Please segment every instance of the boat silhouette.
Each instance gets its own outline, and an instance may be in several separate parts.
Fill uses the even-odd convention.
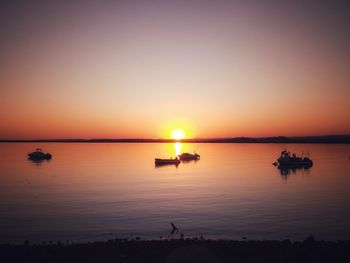
[[[178,158],[182,161],[198,160],[200,157],[201,156],[196,153],[194,154],[187,153],[183,153],[179,155],[178,154]]]
[[[36,151],[32,152],[33,153],[28,153],[28,159],[33,161],[37,161],[50,160],[52,157],[53,156],[49,153],[45,153],[41,150],[43,149],[37,148]]]
[[[155,158],[155,164],[156,166],[171,165],[177,165],[175,166],[179,165],[180,161],[180,160],[177,156],[176,158],[166,159]]]
[[[280,156],[275,163],[272,163],[276,166],[281,167],[303,168],[309,168],[313,166],[313,162],[310,158],[306,157],[302,157],[296,156],[293,152],[292,156],[289,151],[283,150],[285,151],[282,151]]]

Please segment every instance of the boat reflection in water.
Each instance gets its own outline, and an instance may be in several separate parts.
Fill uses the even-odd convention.
[[[282,176],[286,179],[288,179],[289,176],[293,174],[302,173],[304,174],[305,173],[309,174],[310,170],[312,166],[312,165],[308,166],[292,166],[294,167],[288,166],[277,166],[277,168],[279,171],[281,176]]]
[[[34,159],[28,159],[28,161],[38,166],[44,164],[42,163],[50,162],[51,159],[36,159],[38,160]]]

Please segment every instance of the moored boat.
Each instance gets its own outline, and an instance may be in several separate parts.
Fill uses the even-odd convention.
[[[183,153],[178,156],[181,161],[197,160],[200,158],[200,155],[196,154],[198,153],[193,154],[187,153]]]
[[[28,153],[28,159],[36,161],[45,160],[49,160],[53,157],[52,156],[50,153],[45,153],[41,150],[43,149],[37,148],[36,151],[32,152],[33,153]]]
[[[313,165],[313,161],[310,158],[306,157],[299,157],[294,154],[291,155],[290,152],[286,151],[282,151],[280,156],[274,164],[278,166],[287,167],[310,167]]]
[[[164,159],[156,158],[155,160],[155,164],[156,166],[167,165],[178,165],[180,162],[179,158],[169,159]]]

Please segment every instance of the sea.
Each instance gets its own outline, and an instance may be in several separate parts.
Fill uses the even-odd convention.
[[[238,143],[179,143],[0,143],[0,243],[22,243],[27,240],[33,243],[50,242],[87,242],[113,239],[117,238],[155,240],[185,238],[252,240],[303,240],[310,236],[320,240],[350,240],[350,144],[270,144]],[[299,156],[309,156],[313,161],[313,167],[282,169],[272,165],[284,149]],[[155,166],[154,158],[172,158],[183,152],[200,154],[200,160],[183,162],[178,165]],[[37,162],[29,161],[26,155],[37,148],[52,154],[52,160]],[[172,222],[178,230],[173,231]]]

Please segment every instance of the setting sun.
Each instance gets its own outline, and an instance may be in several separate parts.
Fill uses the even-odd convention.
[[[175,130],[171,133],[171,137],[176,140],[180,140],[184,138],[185,136],[185,134],[183,130],[181,129],[177,129]]]

